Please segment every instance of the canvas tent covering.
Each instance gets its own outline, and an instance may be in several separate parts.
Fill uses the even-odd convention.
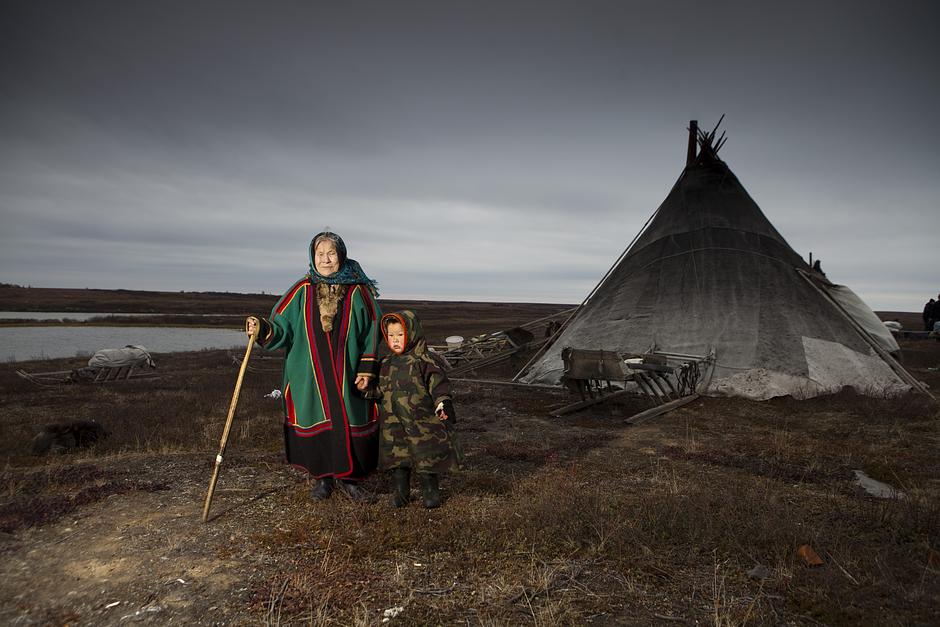
[[[862,393],[889,394],[909,389],[898,364],[882,353],[898,351],[897,343],[874,314],[848,287],[832,285],[820,272],[814,272],[776,230],[712,146],[713,136],[697,132],[693,123],[691,131],[697,134],[698,152],[692,142],[687,166],[644,230],[548,346],[516,378],[527,383],[558,383],[563,371],[561,352],[566,347],[640,353],[652,350],[702,356],[714,352],[714,368],[702,392],[764,399],[785,394],[805,398],[851,386]]]

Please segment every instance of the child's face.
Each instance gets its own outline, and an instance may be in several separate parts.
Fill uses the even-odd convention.
[[[405,331],[402,325],[396,322],[390,322],[386,328],[387,343],[392,351],[397,354],[401,354],[405,349]]]

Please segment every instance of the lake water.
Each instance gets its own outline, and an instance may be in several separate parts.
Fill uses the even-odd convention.
[[[5,362],[49,358],[72,357],[79,353],[90,355],[102,348],[121,348],[127,345],[140,345],[155,353],[214,349],[245,348],[247,341],[244,331],[232,329],[165,327],[97,326],[93,327],[77,326],[52,326],[38,327],[24,326],[0,328],[0,360]]]
[[[82,321],[111,316],[120,316],[125,317],[166,315],[202,317],[213,316],[225,316],[240,317],[245,318],[244,314],[171,314],[149,313],[112,313],[102,312],[98,313],[80,312],[18,312],[0,311],[0,320],[8,319],[17,320],[69,320]]]

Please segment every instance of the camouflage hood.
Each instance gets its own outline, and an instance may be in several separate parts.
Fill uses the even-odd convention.
[[[417,355],[423,355],[426,351],[426,344],[420,321],[415,313],[409,310],[402,311],[383,314],[380,326],[384,339],[388,344],[387,327],[390,322],[397,322],[403,325],[405,332],[405,349],[402,354],[407,354],[413,351]]]

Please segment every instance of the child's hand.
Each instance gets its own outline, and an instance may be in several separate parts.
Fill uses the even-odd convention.
[[[456,417],[454,407],[452,401],[447,399],[439,403],[436,409],[436,414],[441,421],[452,420],[450,421],[455,421]]]
[[[369,386],[369,382],[370,378],[362,375],[358,375],[355,380],[355,384],[358,390],[365,391]]]

